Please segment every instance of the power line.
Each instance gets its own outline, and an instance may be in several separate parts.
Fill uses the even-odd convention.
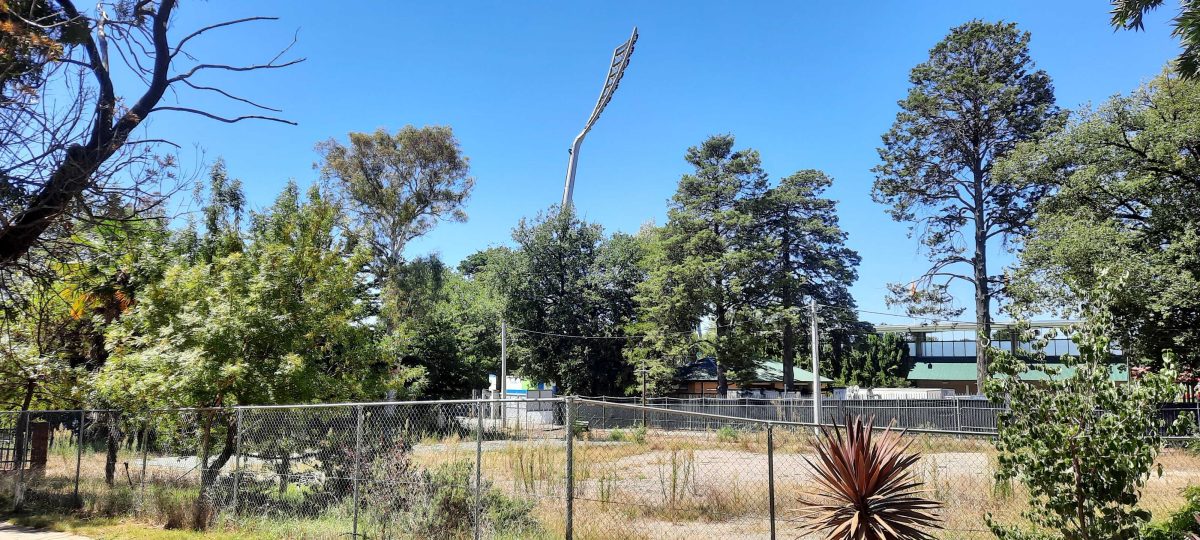
[[[529,334],[561,338],[603,340],[618,340],[641,339],[678,335],[694,334],[695,330],[668,332],[657,335],[642,334],[638,335],[604,336],[579,335],[531,330],[513,326],[508,326],[509,330],[521,332]],[[860,308],[822,304],[818,303],[819,307],[825,308],[850,310],[860,313],[927,321],[969,325],[978,324],[973,321],[961,321],[929,316],[909,315],[874,311]],[[782,331],[777,329],[770,330],[758,330],[752,333],[761,334],[776,334]],[[714,326],[710,329],[731,328],[737,326],[737,322],[729,324]]]
[[[973,325],[978,323],[974,321],[960,321],[943,318],[927,316],[909,315],[873,311],[857,308],[850,308],[859,313],[862,313],[885,316],[922,320],[933,322],[941,322],[959,324],[968,324]]]

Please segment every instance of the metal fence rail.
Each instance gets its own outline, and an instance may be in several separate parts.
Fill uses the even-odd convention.
[[[887,399],[849,400],[821,399],[821,424],[842,423],[847,416],[874,417],[878,425],[893,425],[899,428],[971,432],[996,434],[998,416],[1007,408],[981,399]],[[754,398],[659,398],[646,398],[647,407],[685,412],[705,413],[771,422],[787,422],[814,423],[812,399],[792,398],[762,399]],[[641,397],[598,397],[590,399],[608,403],[642,404]],[[709,429],[710,424],[686,422],[680,425],[655,426],[667,429],[687,429],[692,426],[698,429]],[[632,413],[622,415],[628,420],[641,419]]]
[[[207,528],[282,538],[770,538],[799,536],[797,516],[813,473],[804,458],[813,455],[813,428],[803,399],[771,404],[656,400],[650,408],[622,401],[558,398],[538,400],[474,400],[166,410],[138,414],[115,411],[38,411],[0,414],[0,433],[24,447],[12,469],[0,472],[1,503],[37,510],[80,510],[97,515],[128,516],[169,528]],[[991,538],[982,523],[986,514],[1015,523],[1026,508],[1020,486],[995,482],[996,455],[989,434],[977,432],[996,411],[983,408],[922,407],[915,399],[904,404],[869,402],[828,404],[828,414],[864,414],[910,426],[911,449],[922,454],[917,476],[945,506],[940,538]],[[1160,517],[1184,504],[1183,487],[1200,483],[1200,457],[1182,444],[1171,444],[1159,457],[1166,474],[1152,476],[1143,490],[1143,507]]]

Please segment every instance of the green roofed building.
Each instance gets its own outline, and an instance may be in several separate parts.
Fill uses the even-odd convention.
[[[717,397],[717,372],[715,360],[710,356],[680,367],[676,373],[677,387],[675,397]],[[754,376],[749,380],[739,384],[731,376],[729,386],[730,396],[753,397],[776,397],[783,391],[783,366],[781,361],[766,359],[758,361]],[[793,372],[795,384],[802,394],[811,394],[812,372],[795,365]],[[822,387],[825,392],[831,389],[833,380],[821,376]]]
[[[882,333],[897,333],[905,337],[912,368],[907,377],[914,387],[951,389],[960,395],[977,395],[975,325],[964,323],[931,323],[919,325],[876,325],[876,331]],[[1042,333],[1056,328],[1060,335],[1048,341],[1045,351],[1047,365],[1061,367],[1060,358],[1065,355],[1078,355],[1078,348],[1066,332],[1076,321],[1044,321],[1031,323],[1032,329]],[[1032,344],[1003,337],[1011,325],[993,322],[993,345],[1002,350],[1032,350]],[[1127,382],[1129,374],[1120,351],[1115,350],[1111,367],[1111,380],[1118,382]],[[1032,370],[1021,377],[1026,380],[1047,380],[1050,375],[1040,370]],[[1058,376],[1065,377],[1072,374],[1074,368],[1064,368]]]

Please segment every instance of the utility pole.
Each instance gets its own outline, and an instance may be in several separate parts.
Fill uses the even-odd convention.
[[[813,416],[815,424],[821,425],[821,384],[819,372],[820,367],[819,352],[819,330],[818,323],[817,306],[815,298],[810,297],[811,348],[812,370]]]
[[[499,399],[503,400],[507,398],[506,383],[507,385],[507,331],[506,320],[501,318],[501,355],[500,374],[497,383],[497,389],[499,393]],[[501,400],[500,405],[500,417],[502,426],[506,426],[506,413],[507,403]]]
[[[645,358],[643,358],[641,362],[642,382],[642,426],[647,428],[647,413],[646,409],[647,403],[647,371]]]

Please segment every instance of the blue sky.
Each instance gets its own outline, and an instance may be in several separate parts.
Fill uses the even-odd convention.
[[[289,1],[185,2],[176,21],[177,33],[221,20],[250,15],[278,15],[283,20],[213,32],[193,41],[193,54],[207,62],[250,63],[267,60],[299,30],[293,53],[308,60],[287,70],[241,74],[214,72],[197,82],[210,83],[282,109],[299,127],[247,122],[230,125],[178,113],[155,113],[149,132],[184,144],[184,161],[193,167],[223,157],[231,174],[243,180],[252,207],[268,206],[288,178],[306,186],[316,177],[314,143],[331,137],[344,139],[347,132],[435,124],[451,125],[471,161],[477,186],[467,206],[468,223],[443,225],[408,248],[411,256],[435,251],[452,264],[477,249],[508,242],[513,225],[560,200],[569,146],[594,104],[611,51],[637,24],[641,36],[623,85],[582,148],[575,194],[577,210],[610,230],[634,232],[646,221],[664,222],[667,201],[687,167],[682,158],[686,148],[715,133],[734,133],[740,146],[756,148],[773,179],[804,168],[821,168],[836,179],[828,195],[838,200],[849,245],[863,255],[859,281],[851,288],[861,308],[884,312],[885,283],[911,280],[926,264],[901,223],[893,223],[869,196],[880,137],[889,127],[907,87],[907,73],[951,27],[973,18],[1014,21],[1032,34],[1032,58],[1053,77],[1060,106],[1070,108],[1130,90],[1157,74],[1179,48],[1168,34],[1173,5],[1148,19],[1146,33],[1114,32],[1108,24],[1106,1],[962,1],[937,2],[392,2],[314,3]],[[209,97],[183,93],[166,99],[216,112],[245,111]],[[969,291],[959,288],[961,306],[971,306]],[[874,323],[903,320],[864,314]]]

